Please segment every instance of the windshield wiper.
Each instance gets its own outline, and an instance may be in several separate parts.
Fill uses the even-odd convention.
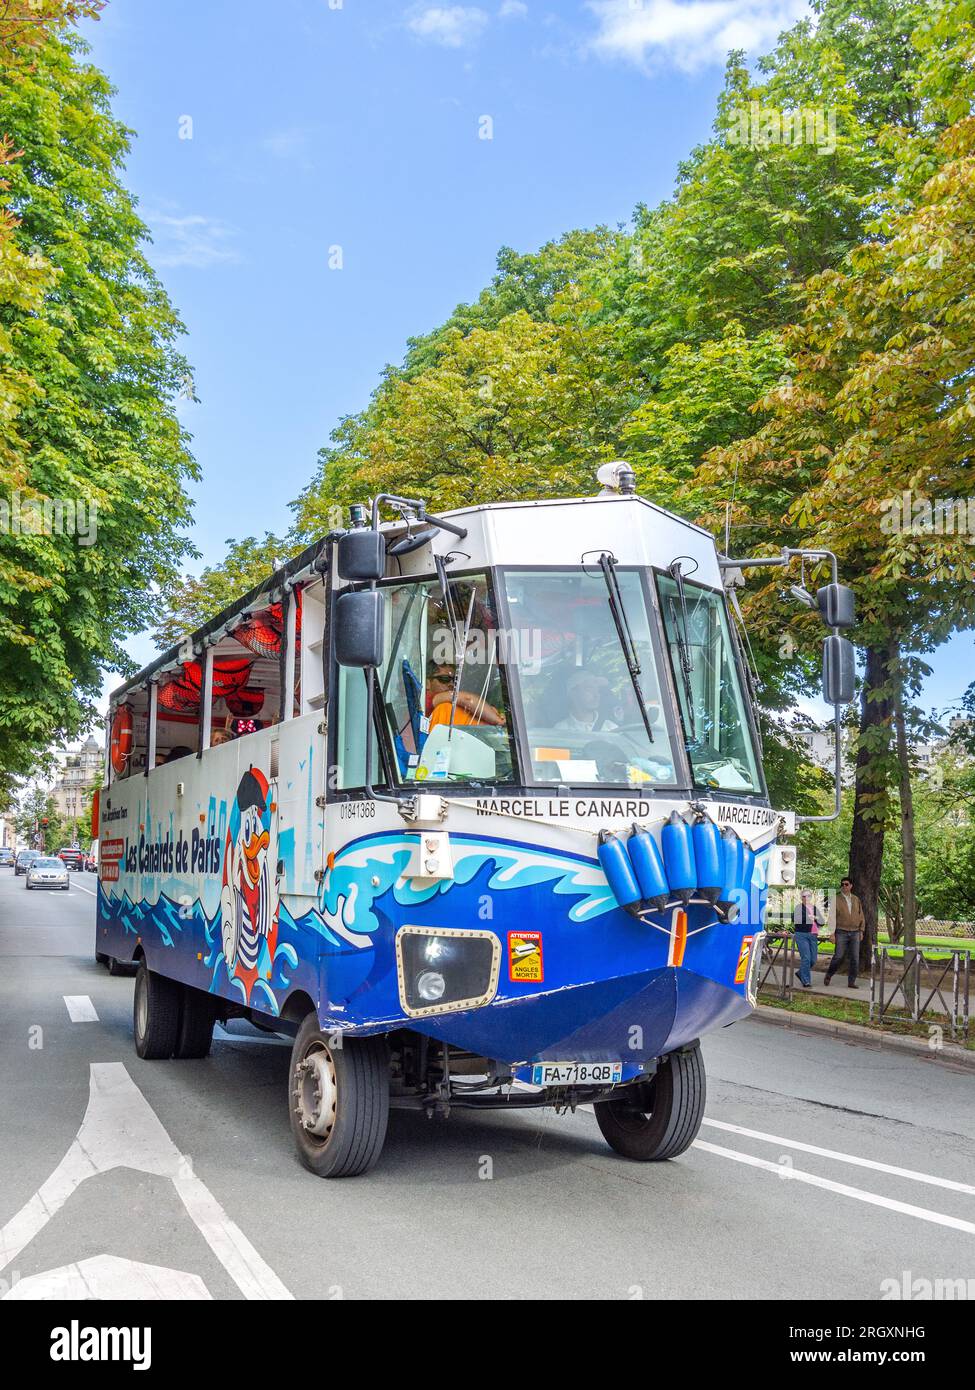
[[[475,601],[475,589],[472,583],[470,602],[463,630],[453,600],[453,588],[447,576],[444,562],[441,556],[435,554],[434,561],[440,585],[447,618],[450,625],[454,643],[455,661],[455,676],[452,690],[450,719],[448,727],[447,742],[451,742],[464,667],[466,662],[467,648]]]
[[[669,600],[672,626],[675,633],[685,696],[690,738],[692,742],[696,741],[696,727],[693,692],[691,677],[694,671],[694,665],[689,636],[687,606],[683,575],[679,558],[669,567],[669,572],[676,586],[680,608],[679,614],[673,598]]]
[[[616,561],[608,552],[602,552],[599,562],[607,588],[610,609],[630,676],[633,688],[650,743],[655,743],[650,716],[640,682],[641,666],[621,595],[615,568]]]

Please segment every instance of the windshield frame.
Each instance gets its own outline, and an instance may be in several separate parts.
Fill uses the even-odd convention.
[[[625,792],[632,798],[672,798],[688,791],[692,786],[690,762],[677,709],[672,670],[664,644],[664,633],[656,586],[650,582],[649,567],[638,564],[616,564],[616,574],[637,573],[645,604],[650,644],[662,700],[665,725],[675,771],[675,781],[665,784],[614,782],[558,783],[535,781],[529,741],[523,688],[517,663],[504,663],[513,707],[516,711],[514,738],[521,767],[528,780],[523,783],[526,790],[541,790],[554,795],[563,787],[570,792],[598,794],[602,791]],[[508,574],[554,574],[577,573],[599,575],[598,564],[553,564],[537,565],[518,563],[493,567],[496,576],[495,591],[499,616],[508,632],[512,627],[506,581]]]
[[[756,774],[756,786],[752,789],[725,789],[711,786],[698,780],[688,746],[688,737],[677,684],[678,677],[663,615],[661,581],[675,582],[669,570],[656,565],[651,567],[655,580],[653,587],[658,605],[658,619],[674,696],[674,709],[679,725],[679,737],[687,763],[691,786],[695,792],[704,792],[712,799],[749,801],[759,798],[768,803],[768,794],[754,709],[743,663],[740,643],[724,589],[687,576],[683,580],[686,589],[695,589],[715,597],[724,616],[732,664],[738,684],[737,694],[745,715],[744,724]]]

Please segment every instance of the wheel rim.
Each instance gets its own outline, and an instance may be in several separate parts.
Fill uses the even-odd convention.
[[[297,1119],[306,1134],[322,1145],[327,1143],[334,1127],[337,1101],[337,1086],[334,1062],[328,1048],[320,1040],[311,1043],[295,1069],[294,1102]]]
[[[140,1038],[144,1038],[147,1030],[148,1016],[148,1007],[147,990],[144,975],[140,972],[136,990],[136,1026]]]

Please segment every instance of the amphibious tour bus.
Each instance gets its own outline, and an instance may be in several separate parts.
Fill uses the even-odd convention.
[[[668,1160],[692,1144],[706,1098],[700,1036],[746,1016],[754,1004],[767,887],[795,883],[794,812],[770,808],[734,592],[749,565],[818,566],[831,576],[815,594],[794,588],[833,631],[824,640],[824,695],[836,711],[853,696],[852,599],[828,553],[791,550],[743,560],[720,554],[711,535],[637,496],[627,465],[600,467],[598,497],[485,505],[435,516],[421,500],[382,495],[122,686],[111,697],[106,785],[100,791],[96,957],[116,972],[135,970],[134,1036],[140,1058],[204,1058],[217,1020],[239,1017],[293,1037],[287,1103],[297,1153],[310,1171],[329,1178],[365,1173],[381,1155],[390,1105],[446,1115],[452,1107],[572,1109],[587,1101],[609,1146],[632,1160]]]

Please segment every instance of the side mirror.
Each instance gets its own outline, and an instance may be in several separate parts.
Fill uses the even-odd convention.
[[[345,592],[337,598],[335,609],[335,654],[337,662],[342,666],[363,668],[376,667],[382,665],[384,650],[384,594],[380,589]]]
[[[824,623],[831,628],[848,628],[854,625],[856,618],[854,592],[849,587],[836,583],[830,583],[817,591],[816,602]]]
[[[384,537],[379,531],[363,528],[349,531],[338,541],[338,572],[341,579],[357,582],[378,580],[384,578],[386,554]]]
[[[853,700],[855,689],[855,653],[852,643],[846,638],[833,635],[825,639],[823,645],[823,697],[826,703],[834,706],[848,704]]]

